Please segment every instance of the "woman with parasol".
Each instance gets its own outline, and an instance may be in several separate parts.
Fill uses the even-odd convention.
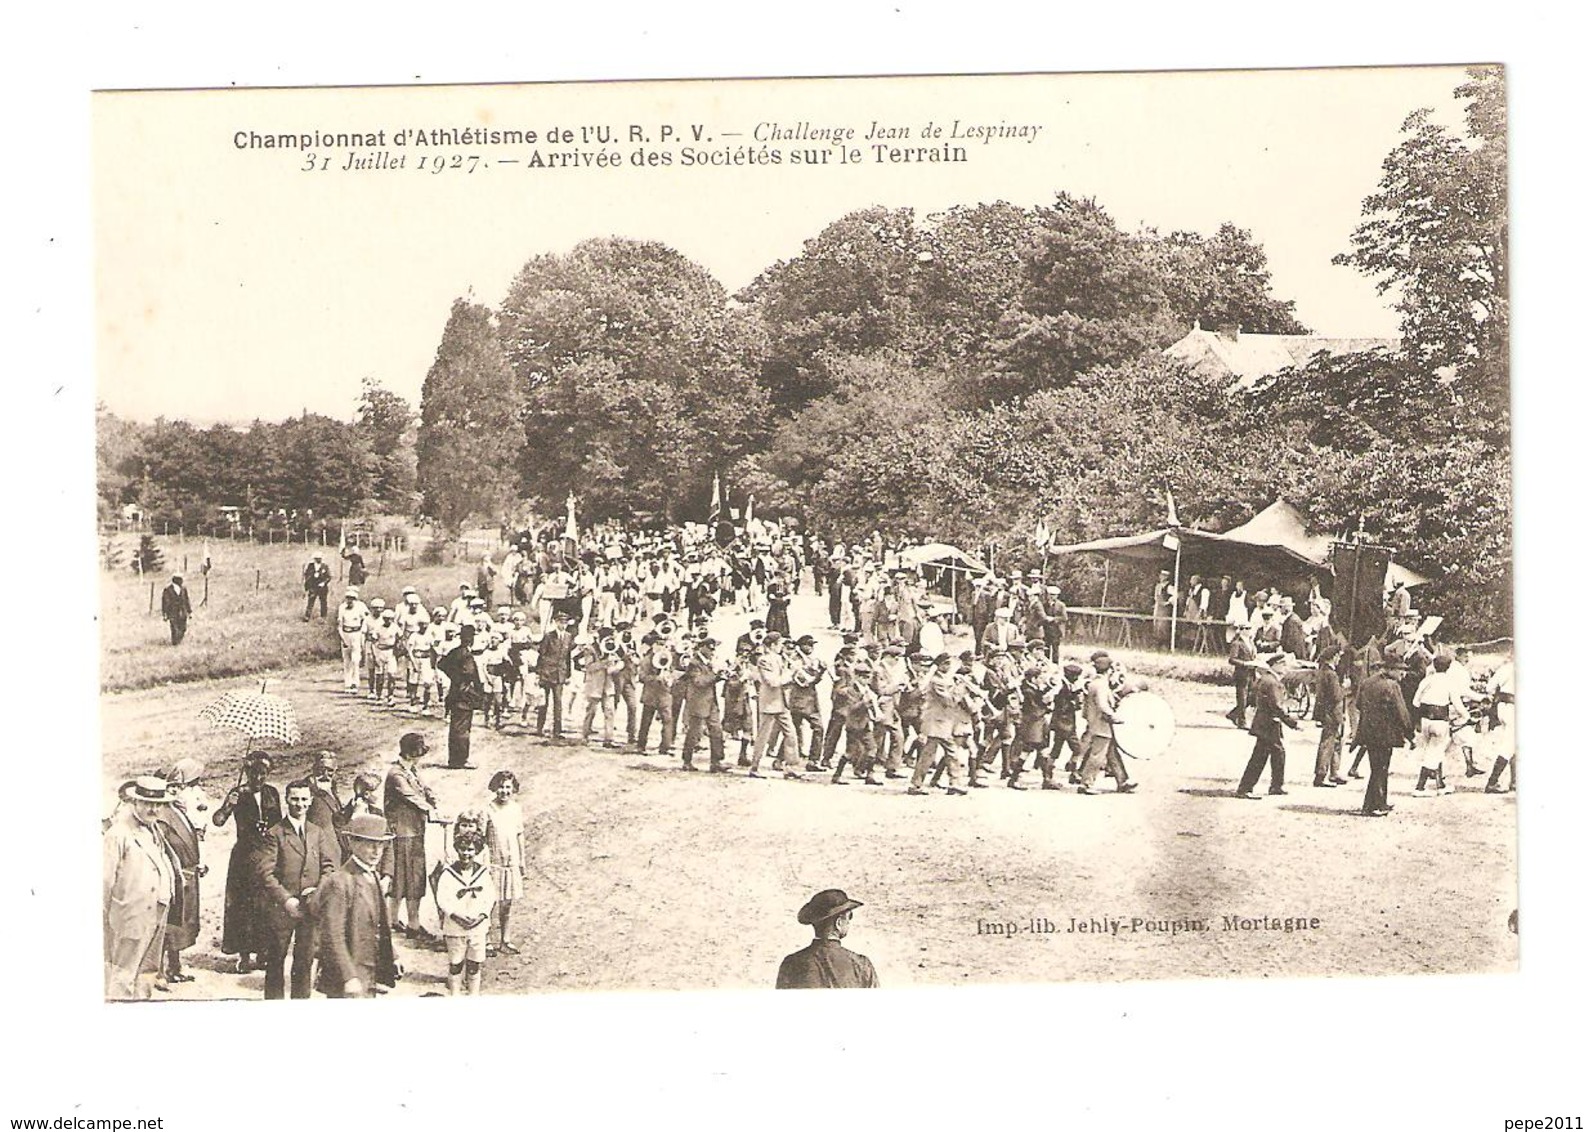
[[[224,901],[222,953],[239,955],[238,970],[240,974],[264,968],[260,960],[266,947],[265,928],[252,861],[263,845],[266,833],[283,815],[280,792],[265,780],[271,768],[269,755],[255,750],[246,757],[242,771],[243,781],[232,788],[212,818],[213,825],[220,827],[235,818],[237,838],[229,858]]]
[[[262,847],[267,830],[284,816],[280,793],[265,780],[271,769],[270,757],[257,745],[268,742],[290,745],[299,742],[299,730],[291,703],[267,693],[263,682],[258,693],[230,692],[206,707],[199,717],[212,725],[241,733],[254,749],[245,757],[238,782],[211,819],[217,828],[236,818],[237,839],[230,856],[225,890],[222,953],[239,955],[239,974],[262,968],[260,958],[265,949],[266,920],[260,912],[251,858]]]

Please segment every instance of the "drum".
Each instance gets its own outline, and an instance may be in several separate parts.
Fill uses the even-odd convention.
[[[1175,728],[1172,708],[1165,700],[1151,692],[1137,692],[1124,698],[1115,711],[1120,718],[1113,728],[1115,740],[1121,753],[1134,758],[1153,758],[1165,752],[1171,743]]]

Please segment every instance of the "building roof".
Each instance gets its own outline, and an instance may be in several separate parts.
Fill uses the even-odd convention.
[[[1289,335],[1245,333],[1236,329],[1232,333],[1201,330],[1198,326],[1165,350],[1163,355],[1188,363],[1199,372],[1232,377],[1235,389],[1248,388],[1260,379],[1286,368],[1302,366],[1319,352],[1325,351],[1335,356],[1381,349],[1396,350],[1400,344],[1397,338],[1337,338],[1314,335]]]

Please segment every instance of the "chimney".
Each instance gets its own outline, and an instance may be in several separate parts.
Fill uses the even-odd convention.
[[[1224,322],[1217,325],[1215,332],[1220,338],[1232,342],[1238,342],[1242,331],[1242,326],[1236,322]]]

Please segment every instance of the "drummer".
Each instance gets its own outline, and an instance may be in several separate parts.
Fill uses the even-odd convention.
[[[1138,786],[1129,779],[1113,737],[1113,724],[1121,720],[1115,711],[1120,697],[1113,680],[1114,666],[1110,653],[1098,649],[1090,658],[1095,671],[1086,685],[1083,704],[1086,724],[1085,751],[1080,772],[1079,794],[1097,794],[1094,784],[1103,766],[1116,781],[1119,793],[1130,793]]]

